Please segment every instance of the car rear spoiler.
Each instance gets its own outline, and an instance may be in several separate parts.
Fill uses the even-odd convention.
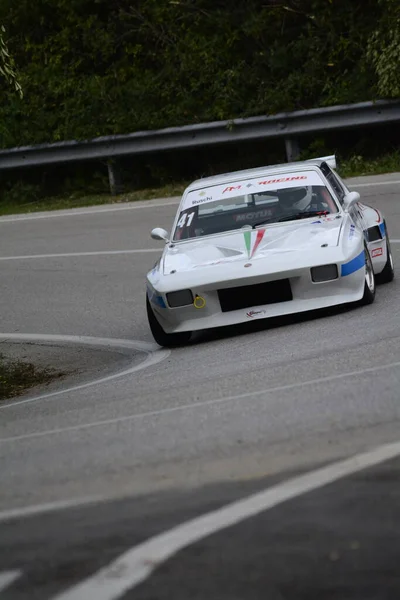
[[[335,169],[337,168],[337,164],[336,157],[335,155],[329,155],[331,156],[327,156],[310,159],[306,162],[317,162],[315,161],[326,162],[331,168]]]

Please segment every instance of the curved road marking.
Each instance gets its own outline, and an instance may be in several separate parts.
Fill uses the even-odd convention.
[[[92,497],[87,497],[63,500],[64,501],[57,501],[24,507],[5,510],[0,512],[0,523],[10,521],[14,519],[19,519],[39,515],[50,512],[75,508],[86,506],[93,504],[100,504],[114,499],[120,501],[120,497],[109,497],[105,498],[98,496],[90,496]]]
[[[72,257],[70,258],[88,256],[111,255],[131,254],[146,253],[150,253],[157,252],[161,254],[162,250],[162,247],[158,248],[142,249],[115,250],[71,253],[42,254],[32,255],[6,256],[1,256],[0,261],[22,260],[27,259],[38,259],[57,258]]]
[[[0,342],[9,341],[41,342],[84,345],[100,348],[117,349],[129,349],[141,351],[148,355],[143,362],[139,364],[111,375],[90,381],[85,383],[49,393],[6,404],[0,405],[0,410],[20,405],[50,398],[63,394],[83,389],[95,385],[101,384],[136,372],[158,363],[167,358],[170,354],[170,350],[165,349],[161,349],[155,344],[133,340],[106,338],[100,338],[85,336],[55,335],[40,334],[0,333]]]
[[[21,574],[21,572],[19,571],[6,571],[4,572],[0,572],[0,592],[11,585]]]
[[[69,258],[91,256],[133,254],[162,252],[162,247],[158,248],[142,249],[113,250],[83,252],[71,253],[41,254],[33,255],[3,256],[0,257],[0,261],[27,260],[34,259]],[[400,239],[392,239],[390,243],[396,244],[400,243]]]
[[[185,548],[213,534],[233,526],[283,503],[365,469],[382,463],[400,455],[400,442],[379,447],[371,451],[356,455],[349,459],[340,461],[268,488],[262,491],[191,520],[126,551],[110,564],[88,579],[53,598],[53,600],[86,600],[91,597],[100,600],[115,600],[147,579],[158,566]]]
[[[38,438],[51,435],[109,425],[144,418],[163,415],[185,410],[192,409],[202,408],[228,402],[256,397],[265,394],[279,392],[306,386],[323,383],[370,373],[374,373],[383,370],[400,366],[400,362],[394,362],[386,365],[368,368],[341,374],[334,375],[307,381],[270,388],[266,388],[259,391],[251,392],[215,399],[172,407],[158,410],[135,414],[68,427],[49,430],[16,436],[12,436],[4,438],[0,438],[0,443],[9,442],[18,442],[24,440]]]

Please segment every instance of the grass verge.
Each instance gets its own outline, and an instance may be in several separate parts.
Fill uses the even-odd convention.
[[[392,152],[394,153],[387,154],[375,159],[366,159],[360,155],[355,155],[346,160],[338,161],[338,171],[341,176],[345,178],[362,176],[367,175],[376,175],[400,171],[400,152]]]
[[[74,194],[69,196],[49,197],[28,202],[14,202],[0,201],[0,215],[7,215],[74,208],[87,207],[106,204],[115,204],[160,198],[164,198],[181,196],[188,182],[181,182],[183,183],[171,184],[161,187],[135,191],[113,196],[109,194],[102,194],[82,195]]]
[[[8,399],[19,395],[30,388],[40,384],[46,384],[64,375],[64,373],[58,372],[51,369],[39,369],[32,364],[20,361],[12,361],[8,360],[2,355],[0,355],[0,401]]]

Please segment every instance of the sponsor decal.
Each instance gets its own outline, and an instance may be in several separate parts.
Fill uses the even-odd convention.
[[[195,308],[197,309],[201,309],[205,307],[206,303],[205,299],[203,297],[196,295],[196,296],[193,303]]]
[[[297,187],[302,185],[313,186],[324,186],[323,182],[317,171],[310,170],[297,173],[286,173],[282,175],[271,176],[266,175],[264,179],[259,176],[257,178],[245,179],[208,187],[203,189],[190,191],[187,194],[181,207],[181,211],[199,204],[255,193],[260,193],[265,189],[271,190]]]
[[[243,214],[239,214],[234,216],[234,220],[237,222],[250,221],[259,219],[264,217],[268,217],[272,216],[273,212],[271,209],[263,209],[265,210],[260,210],[255,212],[251,212]]]
[[[349,237],[350,241],[354,236],[355,232],[355,225],[353,224],[350,225]]]
[[[223,191],[222,193],[231,192],[235,190],[239,190],[243,187],[240,185],[236,186],[234,186],[226,187]]]
[[[252,266],[252,264],[251,263],[247,263],[243,266],[246,268],[248,268]]]
[[[279,183],[283,183],[302,180],[307,180],[307,176],[297,176],[293,177],[289,177],[276,179],[272,179],[258,182],[258,185],[267,185]]]
[[[192,206],[201,204],[203,203],[212,201],[212,196],[208,197],[206,197],[198,199],[193,199],[192,204]]]
[[[373,258],[384,255],[383,254],[383,248],[382,247],[374,249],[373,249],[371,254],[372,258]]]
[[[249,259],[253,257],[261,242],[264,236],[266,229],[258,229],[256,232],[256,237],[252,247],[252,244],[255,231],[245,231],[243,234],[247,253]]]
[[[246,313],[246,316],[249,318],[256,318],[262,316],[266,314],[266,311],[264,310],[261,310],[257,311],[250,311]]]

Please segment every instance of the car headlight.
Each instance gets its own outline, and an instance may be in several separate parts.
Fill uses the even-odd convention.
[[[333,280],[338,278],[338,270],[336,264],[332,264],[328,265],[325,265],[311,268],[311,276],[313,282],[324,282]]]
[[[173,292],[167,293],[166,295],[169,306],[172,308],[193,304],[193,295],[191,290],[181,290]]]

